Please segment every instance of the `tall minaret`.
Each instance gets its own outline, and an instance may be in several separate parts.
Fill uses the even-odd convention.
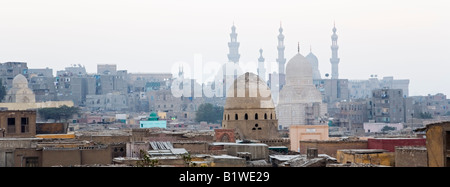
[[[265,59],[262,55],[263,51],[263,49],[261,49],[259,50],[260,54],[260,57],[258,59],[258,67],[257,72],[260,79],[266,81],[265,74],[266,72],[264,64]]]
[[[286,59],[284,57],[284,52],[285,48],[284,43],[284,35],[282,34],[283,30],[280,23],[280,27],[279,30],[280,34],[278,36],[278,44],[277,48],[278,50],[278,58],[276,60],[278,63],[278,68],[279,66],[278,73],[281,74],[285,75],[285,65]]]
[[[228,43],[229,48],[229,52],[228,56],[229,62],[234,62],[236,65],[239,61],[240,55],[238,51],[238,49],[240,44],[241,43],[237,42],[237,37],[236,28],[234,24],[234,22],[232,28],[231,26],[232,32],[230,33],[230,37],[231,41],[229,42]]]
[[[331,49],[332,51],[332,58],[330,59],[331,65],[332,63],[332,68],[331,79],[338,79],[339,77],[338,66],[340,59],[339,57],[338,59],[338,50],[339,46],[337,45],[337,41],[338,37],[336,34],[336,30],[335,24],[333,30],[332,28],[333,34],[331,37],[332,41]]]
[[[280,26],[279,30],[280,34],[278,36],[278,47],[277,45],[278,53],[278,57],[276,60],[278,64],[279,85],[279,90],[281,90],[285,84],[286,83],[285,76],[285,65],[286,59],[284,56],[284,52],[285,48],[284,43],[284,35],[282,34],[283,30],[283,29],[280,22]]]

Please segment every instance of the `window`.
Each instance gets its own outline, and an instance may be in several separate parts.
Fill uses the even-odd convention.
[[[254,130],[262,130],[261,126],[260,128],[258,124],[254,124],[256,125],[251,129]]]
[[[238,120],[238,114],[235,114],[235,120]]]
[[[264,119],[267,119],[267,113],[264,114]]]
[[[25,133],[29,132],[29,118],[25,117],[26,118],[21,118],[21,133]]]
[[[230,120],[230,115],[228,114],[227,118],[228,116],[228,120]]]
[[[255,120],[258,120],[258,114],[256,112],[255,116]]]
[[[26,157],[25,160],[25,167],[39,167],[38,162],[38,157]]]
[[[246,112],[244,118],[246,120],[248,120],[248,114]]]
[[[7,123],[7,132],[10,133],[15,133],[15,118],[8,118]]]

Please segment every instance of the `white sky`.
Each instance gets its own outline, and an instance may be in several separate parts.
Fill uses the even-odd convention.
[[[367,79],[372,74],[377,74],[379,78],[392,75],[396,79],[410,79],[410,95],[421,95],[441,93],[450,94],[450,0],[394,0],[360,1],[350,0],[270,0],[223,0],[219,1],[203,0],[61,0],[0,0],[0,62],[17,61],[27,62],[29,68],[52,68],[55,72],[73,64],[81,64],[86,66],[88,72],[96,73],[96,64],[117,64],[118,69],[126,69],[130,72],[170,72],[175,62],[183,61],[193,66],[194,54],[202,54],[203,63],[213,62],[226,63],[227,59],[229,35],[233,21],[236,25],[240,46],[239,51],[241,55],[240,63],[245,70],[256,72],[257,59],[259,55],[259,48],[263,48],[266,62],[275,62],[278,30],[281,21],[284,29],[287,61],[297,52],[297,42],[300,42],[302,55],[307,55],[311,44],[313,53],[318,57],[320,74],[331,73],[331,30],[335,20],[337,29],[340,61],[339,68],[340,78],[355,79]]]

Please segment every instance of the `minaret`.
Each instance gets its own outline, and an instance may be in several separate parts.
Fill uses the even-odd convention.
[[[278,58],[276,60],[278,63],[279,70],[278,71],[279,74],[285,74],[285,65],[286,59],[284,57],[284,52],[285,48],[284,43],[284,35],[282,34],[283,30],[280,23],[280,27],[279,30],[280,34],[278,36],[278,47],[277,45],[278,53]]]
[[[340,60],[340,58],[338,58],[338,50],[339,46],[337,45],[337,41],[338,37],[336,34],[336,30],[335,24],[333,30],[332,28],[333,34],[331,37],[332,41],[331,49],[332,51],[332,58],[330,59],[331,65],[332,63],[332,68],[331,79],[338,79],[339,77],[338,69],[338,65]]]
[[[281,90],[282,89],[286,82],[285,77],[285,67],[286,59],[284,56],[284,49],[285,51],[284,40],[283,29],[280,22],[280,26],[279,30],[280,34],[278,36],[278,47],[277,45],[278,53],[278,57],[276,60],[278,64],[279,85],[279,90]]]
[[[261,49],[259,50],[260,54],[260,57],[258,59],[258,67],[257,72],[260,79],[266,81],[265,74],[266,72],[264,64],[265,59],[262,55],[263,51],[263,49]]]
[[[240,44],[241,43],[237,42],[237,37],[236,28],[234,24],[234,22],[232,28],[231,26],[232,32],[230,33],[230,37],[231,41],[229,42],[228,43],[229,48],[229,52],[228,56],[229,62],[234,62],[236,65],[239,61],[240,55],[238,51],[238,49]]]

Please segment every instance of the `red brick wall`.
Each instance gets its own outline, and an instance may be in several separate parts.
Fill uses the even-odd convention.
[[[426,139],[420,138],[371,138],[373,139],[368,139],[368,149],[384,149],[389,151],[390,152],[395,152],[395,147],[398,146],[425,146],[426,144]]]
[[[235,130],[233,129],[214,129],[215,132],[214,139],[215,142],[220,142],[225,134],[229,136],[228,142],[234,142],[236,141],[235,136]]]

